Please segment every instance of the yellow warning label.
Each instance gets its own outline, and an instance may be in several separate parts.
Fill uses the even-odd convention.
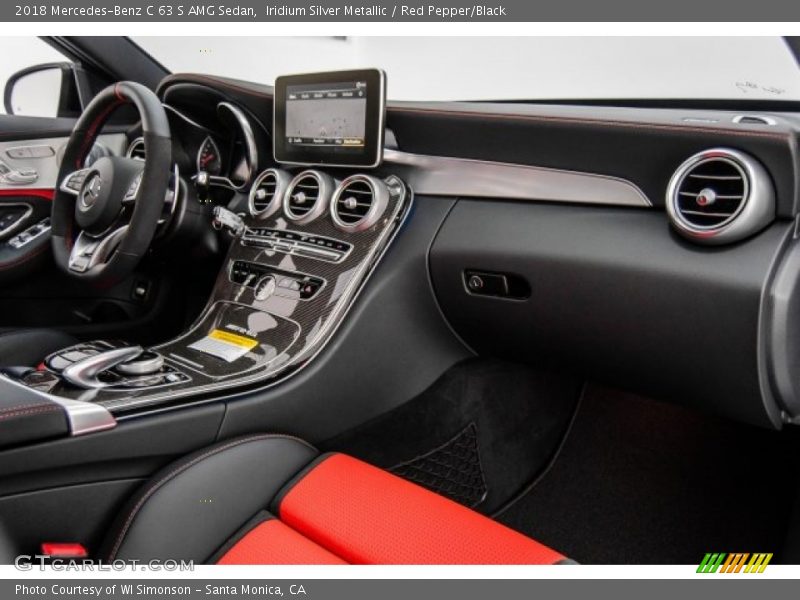
[[[258,341],[257,340],[218,329],[213,329],[208,335],[208,337],[226,343],[249,350],[258,345]]]

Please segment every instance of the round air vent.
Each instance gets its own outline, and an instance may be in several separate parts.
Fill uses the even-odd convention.
[[[275,213],[281,205],[282,198],[288,187],[291,177],[287,172],[277,169],[268,169],[260,174],[256,179],[249,193],[248,204],[250,215],[257,218],[264,219]]]
[[[376,177],[365,175],[354,175],[344,180],[335,192],[331,200],[331,216],[337,227],[346,232],[356,232],[366,230],[376,224],[385,211],[389,198],[389,190],[385,183]]]
[[[759,162],[747,154],[732,149],[718,148],[701,152],[691,157],[681,165],[671,179],[667,194],[667,210],[673,225],[679,233],[689,238],[706,243],[728,243],[742,239],[755,233],[765,226],[774,218],[775,208],[774,192],[769,175]]]
[[[321,172],[313,170],[306,170],[295,176],[292,180],[283,198],[284,213],[289,220],[299,224],[307,224],[323,214],[334,187],[333,178]]]
[[[139,160],[145,160],[146,156],[145,151],[145,145],[144,140],[141,136],[131,142],[126,150],[125,156],[129,158],[133,158]]]

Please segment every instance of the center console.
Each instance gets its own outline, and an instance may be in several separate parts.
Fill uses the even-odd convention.
[[[20,382],[47,395],[94,402],[114,413],[184,401],[188,396],[194,401],[228,388],[267,384],[300,367],[319,352],[338,326],[369,274],[387,246],[409,208],[410,196],[403,182],[392,175],[384,179],[359,173],[338,181],[323,171],[308,169],[291,176],[288,171],[276,168],[265,171],[257,178],[249,194],[248,214],[242,217],[217,208],[215,226],[230,230],[233,240],[207,306],[195,324],[183,335],[147,350],[121,342],[95,341],[66,348],[47,357],[42,368],[23,374]]]
[[[12,383],[66,409],[74,434],[109,427],[109,416],[223,397],[230,392],[269,386],[306,365],[327,344],[408,213],[412,196],[403,181],[394,175],[376,176],[365,171],[378,165],[382,157],[385,103],[385,76],[378,70],[362,70],[278,78],[276,84],[273,149],[277,167],[267,169],[255,179],[248,195],[246,212],[234,212],[219,205],[214,209],[213,226],[225,232],[231,243],[207,304],[198,319],[184,334],[149,349],[119,341],[93,341],[62,349],[47,357],[37,369],[24,370],[11,379]]]

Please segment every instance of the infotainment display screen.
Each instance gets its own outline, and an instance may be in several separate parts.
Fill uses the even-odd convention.
[[[277,78],[275,85],[273,140],[275,160],[280,163],[311,165],[374,167],[381,162],[383,146],[385,106],[385,73],[376,69],[368,69],[284,76]]]

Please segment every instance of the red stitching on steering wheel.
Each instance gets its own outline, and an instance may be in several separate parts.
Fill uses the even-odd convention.
[[[88,153],[91,144],[96,137],[98,128],[103,124],[110,114],[122,104],[127,101],[123,98],[112,103],[96,117],[85,134],[83,144],[76,158],[76,169],[82,168],[82,164]]]

